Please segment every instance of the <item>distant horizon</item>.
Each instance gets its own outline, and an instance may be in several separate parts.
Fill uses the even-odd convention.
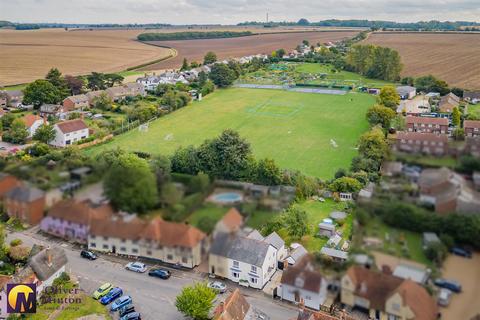
[[[455,21],[478,22],[480,15],[480,7],[477,0],[421,0],[325,0],[317,3],[307,0],[297,0],[293,6],[289,0],[266,0],[261,2],[253,0],[224,0],[220,1],[204,0],[180,0],[173,2],[165,0],[91,0],[75,1],[53,0],[0,0],[1,20],[23,23],[95,24],[139,24],[162,23],[177,25],[207,25],[211,24],[232,25],[247,21],[265,21],[268,12],[270,21],[297,21],[302,18],[314,21],[331,19],[346,20],[354,19],[365,20],[393,21],[402,23],[434,20],[443,21]]]

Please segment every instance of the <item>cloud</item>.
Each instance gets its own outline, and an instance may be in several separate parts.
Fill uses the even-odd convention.
[[[284,20],[293,21],[303,17],[313,21],[332,18],[345,19],[393,20],[402,22],[424,20],[461,20],[478,21],[480,16],[480,6],[477,0],[296,0],[293,4],[291,0],[175,0],[66,0],[0,0],[1,19],[24,22],[106,23],[146,23],[159,22],[175,24],[212,23],[234,24],[246,20],[252,20],[263,21],[268,11],[271,20]]]

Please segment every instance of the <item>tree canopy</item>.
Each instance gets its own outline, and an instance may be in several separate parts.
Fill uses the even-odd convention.
[[[371,126],[374,126],[379,125],[388,130],[390,126],[391,121],[395,118],[396,114],[391,108],[388,108],[381,105],[373,105],[367,112],[367,116],[366,114],[367,119]]]
[[[369,44],[370,45],[357,45],[353,46],[347,55],[346,60],[348,68],[363,75],[368,77],[390,81],[395,81],[400,79],[400,73],[403,67],[399,53],[391,48],[381,47]]]
[[[185,286],[182,290],[180,294],[176,298],[175,305],[178,311],[185,315],[183,316],[189,317],[195,320],[205,320],[209,319],[209,313],[213,306],[213,302],[216,297],[216,294],[213,289],[209,288],[206,283],[202,282],[198,282],[191,286]]]
[[[231,85],[235,80],[237,76],[234,70],[233,70],[227,65],[219,63],[212,66],[209,76],[213,83],[219,87],[227,87]]]
[[[400,97],[397,92],[395,87],[393,86],[384,86],[380,91],[380,93],[378,97],[378,102],[382,105],[391,109],[395,111],[397,107],[397,106],[400,102]]]
[[[33,136],[33,139],[37,140],[46,144],[55,139],[56,133],[52,125],[44,124],[38,128]]]
[[[24,95],[23,102],[25,104],[33,104],[35,108],[39,108],[43,104],[56,104],[62,102],[62,94],[53,84],[46,80],[39,79],[29,84],[23,91]]]
[[[112,203],[117,209],[133,213],[136,212],[143,213],[152,208],[157,202],[158,197],[157,192],[157,188],[155,176],[151,170],[147,161],[133,154],[125,154],[121,153],[117,158],[113,159],[104,179],[104,185],[105,193]]]
[[[205,54],[203,64],[206,65],[214,63],[217,61],[217,57],[215,53],[211,51],[210,51]]]

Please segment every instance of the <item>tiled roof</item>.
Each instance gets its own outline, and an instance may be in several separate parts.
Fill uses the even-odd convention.
[[[21,118],[21,119],[27,127],[28,128],[30,128],[35,122],[39,120],[43,121],[43,120],[40,116],[32,114],[28,114]]]
[[[395,291],[401,295],[404,303],[412,310],[415,315],[415,320],[432,320],[437,319],[438,312],[438,308],[436,302],[429,294],[425,288],[421,286],[410,280],[404,280],[402,283]]]
[[[116,219],[106,219],[96,220],[92,222],[90,229],[90,234],[96,236],[102,236],[122,239],[139,240],[142,234],[142,231],[146,228],[146,223],[138,218],[134,218],[129,220],[118,218]]]
[[[399,140],[429,141],[434,142],[439,142],[448,143],[448,136],[444,135],[440,135],[432,133],[411,132],[407,132],[402,131],[398,132],[397,133],[396,139]]]
[[[313,259],[310,255],[306,255],[298,262],[293,266],[289,267],[283,271],[281,281],[281,283],[312,292],[319,293],[320,291],[322,280],[322,276],[318,270],[314,267]],[[303,281],[298,281],[300,279]]]
[[[480,128],[480,121],[478,120],[465,120],[464,123],[464,128]]]
[[[241,293],[238,288],[226,298],[224,302],[217,306],[214,312],[214,320],[244,320],[250,308],[250,304],[246,301],[245,297]]]
[[[261,268],[265,260],[270,245],[265,242],[244,237],[232,234],[220,233],[215,236],[209,253],[253,265]]]
[[[73,102],[73,103],[77,103],[88,102],[88,98],[87,95],[83,94],[79,94],[81,95],[76,95],[67,97],[65,100],[67,100],[67,99]]]
[[[413,124],[417,123],[422,124],[443,125],[448,126],[449,122],[447,118],[439,118],[425,117],[407,116],[406,119],[406,123],[408,124],[412,123]]]
[[[64,266],[65,266],[68,260],[67,259],[65,252],[62,248],[46,248],[35,255],[31,258],[30,262],[30,266],[33,270],[37,276],[39,280],[44,281],[50,278],[50,277]]]
[[[113,210],[110,205],[103,205],[98,207],[94,207],[90,204],[86,202],[82,202],[70,199],[68,200],[64,200],[57,203],[52,206],[48,213],[48,216],[79,224],[90,225],[90,222],[95,219],[104,219],[109,217],[113,214]]]
[[[230,230],[233,231],[237,230],[242,226],[243,222],[243,217],[236,208],[232,208],[228,210],[228,211],[221,220],[225,227]]]
[[[142,232],[142,238],[155,241],[161,245],[168,246],[194,247],[206,237],[206,235],[198,229],[192,226],[182,223],[167,222],[160,218],[154,218]]]
[[[45,196],[45,193],[41,190],[37,188],[23,185],[24,186],[19,186],[5,193],[4,197],[8,199],[26,203],[28,202],[32,202]]]
[[[81,130],[88,129],[87,125],[85,123],[82,119],[74,119],[76,120],[71,120],[57,123],[56,126],[64,133],[69,133]]]

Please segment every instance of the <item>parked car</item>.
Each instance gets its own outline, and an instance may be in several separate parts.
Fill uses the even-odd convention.
[[[130,296],[126,295],[120,297],[113,302],[111,306],[111,311],[116,311],[125,306],[132,303],[132,299]]]
[[[110,303],[116,299],[122,296],[123,292],[121,288],[117,287],[111,289],[109,293],[103,297],[101,298],[100,302],[105,305],[109,304]]]
[[[98,300],[108,294],[113,287],[111,283],[105,283],[97,289],[93,294],[93,298]]]
[[[129,304],[119,309],[119,316],[122,317],[127,314],[134,312],[135,312],[135,308],[134,308],[133,304]]]
[[[120,318],[120,320],[141,320],[141,318],[140,313],[136,312],[134,312],[132,313],[126,314],[126,315]]]
[[[445,307],[449,305],[451,299],[452,293],[453,292],[448,289],[442,288],[439,293],[437,301],[440,306],[444,306]]]
[[[156,269],[151,269],[148,273],[149,276],[156,277],[163,279],[167,279],[170,278],[171,274],[169,270],[168,270],[160,268]]]
[[[86,250],[82,250],[80,254],[81,257],[84,258],[91,260],[96,260],[97,258],[97,257],[93,252]]]
[[[457,282],[453,280],[441,279],[436,279],[434,282],[435,285],[441,288],[449,289],[450,290],[456,293],[460,293],[462,290],[462,289],[461,285]]]
[[[468,258],[472,258],[472,252],[470,250],[461,248],[459,247],[453,247],[450,252],[456,255]]]
[[[216,292],[221,293],[225,293],[227,289],[227,286],[223,283],[219,281],[212,281],[208,283],[208,287],[215,290]]]
[[[142,273],[146,272],[147,268],[145,264],[140,262],[130,262],[124,267],[128,270],[137,272]]]

